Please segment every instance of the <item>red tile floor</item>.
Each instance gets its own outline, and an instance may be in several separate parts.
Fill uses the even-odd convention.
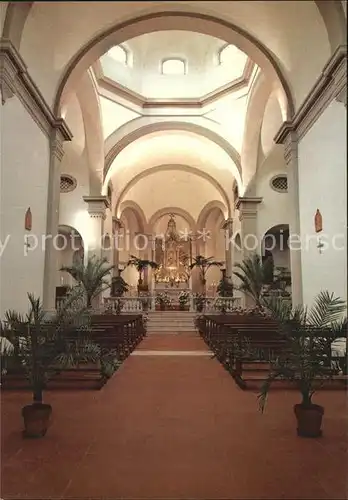
[[[299,399],[295,391],[276,390],[272,392],[265,415],[258,414],[256,392],[241,391],[217,361],[205,355],[180,355],[180,350],[206,351],[202,340],[185,334],[175,335],[154,335],[144,340],[139,349],[152,351],[158,348],[177,351],[176,355],[136,355],[129,357],[113,378],[100,392],[52,392],[46,394],[46,401],[53,405],[54,419],[44,440],[22,440],[20,408],[30,400],[29,393],[2,393],[2,499],[55,499],[205,499],[347,499],[347,420],[346,395],[344,391],[322,391],[315,400],[325,406],[324,435],[321,439],[309,440],[297,438],[292,407]]]

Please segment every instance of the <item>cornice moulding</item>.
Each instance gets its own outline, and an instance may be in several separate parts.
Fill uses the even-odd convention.
[[[201,109],[210,104],[236,91],[249,85],[255,65],[249,58],[244,68],[242,76],[210,92],[199,98],[183,98],[163,99],[147,98],[141,94],[132,90],[107,76],[103,72],[100,60],[93,64],[93,70],[97,81],[100,88],[107,90],[115,94],[119,97],[128,101],[139,108],[139,111],[147,109],[166,108],[184,108]]]
[[[322,73],[291,121],[285,121],[274,138],[275,143],[280,144],[284,144],[287,142],[300,141],[305,135],[332,101],[333,99],[344,100],[342,96],[346,91],[347,83],[347,45],[340,45],[337,49],[323,69]]]
[[[61,118],[55,117],[40,91],[29,74],[28,69],[24,61],[9,39],[0,39],[0,84],[2,95],[2,104],[4,105],[8,99],[16,95],[41,129],[48,137],[55,135],[56,140],[65,141],[71,141],[73,136],[65,121]]]
[[[248,205],[254,209],[256,209],[254,207],[258,204],[262,202],[263,198],[261,197],[239,197],[236,203],[236,209],[242,209],[242,210],[248,207]]]
[[[104,203],[105,208],[108,208],[109,206],[109,201],[107,196],[101,195],[98,195],[94,196],[83,196],[83,200],[87,203],[92,205],[95,204],[95,205],[98,204],[103,205]]]

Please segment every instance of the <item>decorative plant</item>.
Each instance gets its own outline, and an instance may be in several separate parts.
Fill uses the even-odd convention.
[[[155,262],[150,260],[142,259],[139,258],[133,255],[130,255],[131,259],[127,262],[127,266],[134,266],[137,270],[139,274],[138,283],[138,285],[142,285],[143,281],[143,274],[145,269],[149,267],[153,269],[156,269],[160,266]]]
[[[193,258],[193,262],[189,266],[191,270],[195,268],[198,268],[202,285],[205,286],[206,284],[206,275],[209,268],[213,266],[220,267],[224,264],[223,263],[218,261],[215,261],[213,257],[209,257],[207,258],[201,255],[197,255],[197,256]]]
[[[122,297],[125,293],[129,291],[129,286],[123,278],[120,275],[112,278],[111,289],[111,296],[114,297]]]
[[[86,266],[83,262],[77,262],[71,266],[63,266],[60,270],[69,273],[76,281],[79,284],[83,287],[86,297],[86,303],[88,308],[90,308],[92,304],[92,300],[110,286],[109,280],[108,279],[114,266],[109,264],[107,258],[100,258],[93,256],[88,259]]]
[[[2,375],[7,373],[7,364],[8,358],[13,356],[15,348],[10,339],[11,333],[9,329],[5,325],[3,322],[0,322],[0,350],[1,372]]]
[[[41,301],[32,294],[28,294],[29,304],[29,313],[25,316],[9,310],[6,314],[6,319],[8,323],[8,334],[13,340],[14,351],[13,355],[17,363],[15,367],[25,371],[30,382],[33,394],[33,404],[25,406],[22,410],[26,430],[25,435],[29,437],[42,437],[47,431],[49,418],[52,411],[51,406],[43,403],[43,392],[50,377],[60,368],[75,366],[82,362],[97,362],[100,357],[100,348],[88,338],[89,323],[85,314],[86,308],[81,310],[78,306],[79,302],[78,294],[80,290],[78,286],[76,290],[71,290],[55,318],[49,320],[44,312]]]
[[[163,308],[170,306],[171,302],[169,297],[167,293],[164,292],[157,294],[155,300],[156,304],[159,304],[161,308],[165,309]]]
[[[331,377],[335,371],[331,363],[331,344],[335,339],[347,336],[347,318],[341,319],[346,310],[346,305],[344,301],[326,291],[322,291],[315,299],[313,306],[309,310],[301,305],[292,310],[290,306],[279,298],[264,299],[265,304],[272,316],[279,324],[280,332],[287,341],[288,347],[275,362],[269,375],[262,387],[258,397],[260,409],[263,413],[269,390],[274,380],[281,378],[294,382],[301,394],[302,400],[300,404],[295,405],[294,409],[298,422],[298,435],[313,437],[321,435],[321,421],[324,411],[323,407],[312,403],[312,398],[316,390],[320,388],[324,380]]]
[[[186,291],[181,291],[178,298],[180,307],[182,309],[184,309],[185,305],[189,302],[190,296],[190,294]]]
[[[241,284],[237,288],[252,298],[257,306],[262,307],[262,295],[265,289],[265,285],[270,282],[270,273],[273,268],[273,264],[271,259],[266,259],[263,263],[259,254],[254,254],[234,266],[239,270],[232,273],[240,280]]]

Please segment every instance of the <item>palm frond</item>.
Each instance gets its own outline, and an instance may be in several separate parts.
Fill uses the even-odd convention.
[[[257,304],[259,304],[264,286],[268,278],[267,274],[268,272],[267,264],[266,266],[262,263],[261,258],[258,254],[253,254],[253,255],[245,259],[240,263],[236,264],[236,270],[232,273],[240,280],[239,289],[253,298]]]
[[[328,291],[321,291],[316,297],[313,305],[308,313],[308,321],[310,325],[319,328],[324,328],[328,326],[334,322],[342,318],[342,314],[346,311],[346,303],[340,297],[335,297],[333,293],[330,294]]]
[[[107,258],[100,258],[93,256],[87,260],[86,266],[83,262],[78,262],[72,266],[62,266],[61,271],[67,272],[74,278],[76,282],[81,284],[86,292],[87,300],[87,305],[89,306],[93,298],[97,297],[100,293],[111,286],[109,278],[111,272],[114,266],[109,264]]]

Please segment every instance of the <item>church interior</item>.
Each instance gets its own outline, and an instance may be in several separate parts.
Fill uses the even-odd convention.
[[[347,0],[173,2],[0,2],[1,184],[0,290],[2,433],[2,498],[78,499],[95,498],[183,499],[346,498],[347,422],[345,396],[347,384],[347,186],[346,113],[347,91]],[[301,398],[304,411],[320,405],[317,431],[293,427]],[[268,404],[264,412],[269,386],[279,375]]]

